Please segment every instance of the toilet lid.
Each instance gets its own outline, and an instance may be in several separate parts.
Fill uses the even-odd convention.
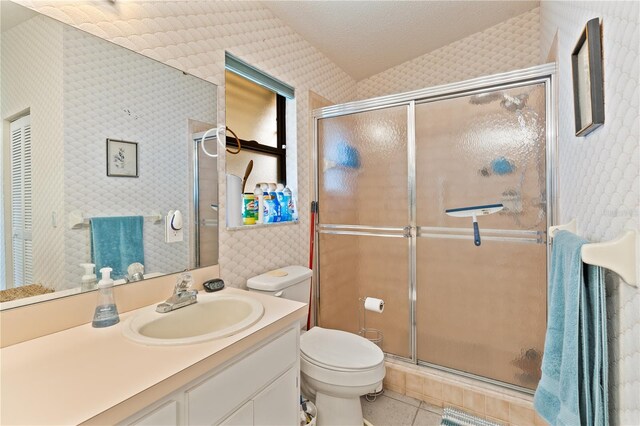
[[[371,369],[384,361],[384,355],[381,349],[369,340],[358,335],[338,330],[326,329],[319,327],[314,327],[302,335],[300,341],[300,347],[302,355],[312,362],[326,366],[330,368],[359,370],[364,369]]]

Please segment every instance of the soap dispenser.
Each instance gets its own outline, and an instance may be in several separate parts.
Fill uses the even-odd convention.
[[[93,319],[92,326],[96,328],[101,328],[110,326],[119,323],[119,316],[113,294],[113,281],[110,276],[112,268],[105,267],[100,270],[102,277],[98,284],[98,300]]]
[[[81,291],[89,291],[95,289],[97,285],[97,278],[94,272],[95,264],[91,263],[83,263],[79,265],[84,269],[84,274],[81,279]]]

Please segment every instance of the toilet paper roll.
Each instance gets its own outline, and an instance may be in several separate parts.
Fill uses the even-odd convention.
[[[243,225],[242,216],[242,206],[243,202],[242,185],[242,179],[236,175],[228,174],[226,176],[226,221],[228,227],[238,227]]]
[[[382,313],[384,309],[384,301],[381,299],[369,297],[366,297],[364,303],[364,308],[367,310],[375,312]]]

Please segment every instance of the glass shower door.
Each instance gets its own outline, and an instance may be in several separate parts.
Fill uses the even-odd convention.
[[[531,389],[535,388],[539,379],[546,322],[546,177],[545,83],[539,83],[471,95],[431,101],[416,104],[416,288],[417,358],[421,362]],[[445,209],[504,203],[502,212],[478,217],[482,246],[473,245],[472,219],[446,216]]]
[[[327,118],[318,119],[318,168],[319,236],[318,247],[319,293],[318,325],[357,333],[362,325],[361,299],[368,296],[385,299],[384,313],[366,312],[366,327],[383,331],[382,349],[386,352],[411,359],[411,315],[409,298],[410,242],[405,230],[409,222],[409,205],[407,139],[408,107],[405,105]]]

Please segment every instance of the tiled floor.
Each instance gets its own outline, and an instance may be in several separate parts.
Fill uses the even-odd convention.
[[[361,399],[364,418],[374,426],[438,426],[441,422],[442,409],[438,407],[432,406],[422,401],[396,393],[391,391],[385,390],[384,394],[377,397],[374,402],[369,402],[363,396]]]

